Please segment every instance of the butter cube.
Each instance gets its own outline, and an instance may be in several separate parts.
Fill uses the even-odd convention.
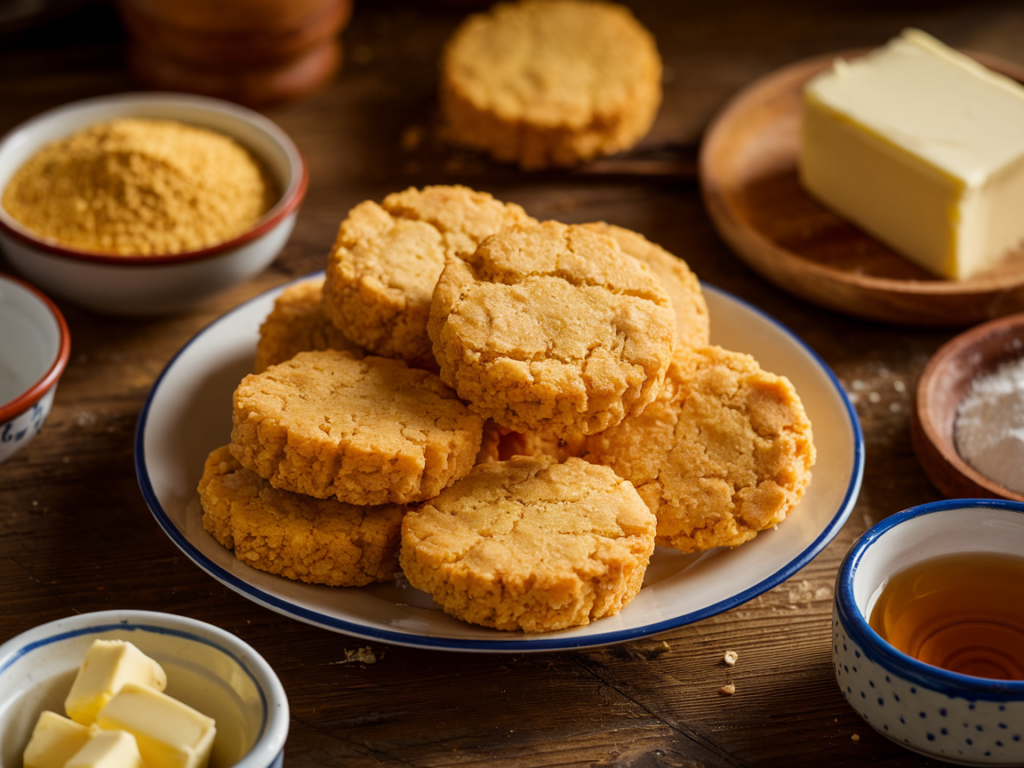
[[[130,642],[117,640],[95,640],[86,655],[65,702],[65,709],[68,716],[76,722],[85,725],[93,724],[97,712],[128,682],[149,686],[160,691],[165,689],[167,681],[165,671],[157,662],[147,656]]]
[[[214,720],[169,696],[148,686],[126,683],[97,714],[96,721],[102,729],[123,729],[135,736],[143,760],[148,768],[206,768],[216,732]]]
[[[1024,239],[1024,86],[994,72],[918,30],[910,29],[884,47],[852,61],[838,60],[831,69],[812,79],[805,88],[799,174],[804,189],[826,206],[936,276],[962,281],[995,265]]]
[[[43,711],[38,719],[29,742],[23,753],[23,768],[62,768],[67,760],[86,744],[90,737],[90,729],[63,716],[51,711]]]
[[[134,737],[125,731],[119,730],[103,730],[93,729],[91,737],[72,757],[65,762],[63,768],[146,768]]]

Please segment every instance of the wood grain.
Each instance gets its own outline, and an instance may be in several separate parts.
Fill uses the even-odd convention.
[[[854,58],[864,51],[854,50],[824,55],[783,67],[745,88],[727,105],[708,130],[700,155],[700,171],[705,201],[721,235],[747,264],[783,288],[814,302],[858,317],[923,326],[965,326],[1024,309],[1024,249],[1017,250],[992,270],[963,281],[941,280],[931,275],[813,200],[802,188],[797,173],[803,85],[838,58]],[[975,55],[992,69],[1020,79],[1024,73],[1017,65],[991,56]]]

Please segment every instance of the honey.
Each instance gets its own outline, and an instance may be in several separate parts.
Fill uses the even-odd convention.
[[[869,624],[882,638],[901,651],[925,663],[965,675],[1002,680],[1024,680],[1024,557],[1006,554],[982,553],[958,553],[925,560],[897,573],[885,583],[869,617]]]

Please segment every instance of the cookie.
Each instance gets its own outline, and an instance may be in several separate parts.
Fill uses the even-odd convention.
[[[365,356],[365,351],[350,340],[336,328],[324,312],[321,302],[324,278],[320,277],[299,282],[285,288],[275,301],[273,309],[262,324],[257,345],[253,371],[258,374],[271,366],[287,360],[299,352],[329,349],[344,350],[358,357]]]
[[[207,459],[198,488],[203,509],[203,526],[223,546],[232,551],[240,561],[256,569],[294,580],[331,586],[359,586],[392,580],[397,572],[402,520],[407,508],[400,505],[357,506],[330,499],[319,499],[276,489],[254,473],[242,467],[231,454],[227,445],[213,451]]]
[[[448,255],[460,255],[473,252],[482,240],[510,224],[534,222],[519,205],[502,203],[489,194],[460,186],[428,186],[421,190],[413,188],[387,196],[380,204],[368,200],[354,207],[340,226],[337,238],[327,261],[323,308],[332,322],[352,342],[378,355],[403,359],[417,366],[432,366],[431,347],[426,328],[432,292]]]
[[[667,294],[649,270],[623,252],[614,240],[583,227],[547,222],[541,225],[510,227],[484,241],[474,254],[449,260],[435,288],[428,329],[442,377],[478,413],[514,431],[591,434],[619,422],[626,414],[639,412],[659,393],[675,342],[675,315]]]
[[[561,464],[549,458],[518,457],[511,460],[478,465],[469,474],[434,499],[410,510],[403,521],[400,564],[411,585],[430,594],[446,613],[468,622],[505,631],[544,632],[579,626],[619,612],[638,594],[654,546],[655,520],[632,486],[609,469],[572,458]]]
[[[359,359],[337,350],[303,352],[263,372],[246,376],[234,391],[231,453],[241,464],[278,488],[321,498],[333,497],[352,504],[407,503],[431,498],[471,469],[480,447],[483,420],[471,412],[434,373],[409,367],[400,361],[372,356]]]
[[[586,441],[586,459],[608,466],[633,484],[658,520],[658,544],[689,552],[740,545],[783,520],[800,499],[810,481],[815,455],[811,426],[799,396],[788,379],[762,370],[753,357],[715,347],[682,347],[676,352],[660,396],[640,414]]]
[[[654,38],[624,5],[577,0],[525,0],[515,3],[499,3],[487,12],[470,15],[448,39],[442,55],[439,99],[446,135],[457,144],[485,152],[499,161],[518,164],[524,171],[569,166],[632,148],[650,129],[662,100],[662,63]]]
[[[671,299],[676,314],[677,328],[677,342],[693,346],[707,346],[710,341],[710,319],[708,309],[699,280],[685,261],[646,239],[643,235],[621,227],[602,222],[593,222],[582,225],[588,228],[611,237],[616,241],[624,252],[646,264],[660,281]]]

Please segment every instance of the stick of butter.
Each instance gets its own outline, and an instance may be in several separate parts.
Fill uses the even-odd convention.
[[[993,266],[1024,239],[1024,87],[986,68],[922,32],[910,29],[884,47],[852,61],[838,60],[832,68],[812,79],[804,89],[804,110],[799,168],[803,188],[825,205],[935,275],[954,280],[963,280]]]
[[[146,768],[141,756],[136,740],[132,735],[122,730],[101,730],[95,729],[89,740],[70,758],[64,763],[63,768]]]
[[[97,714],[95,723],[104,729],[123,729],[135,736],[143,760],[148,768],[206,768],[216,733],[214,720],[169,696],[148,686],[126,683]]]
[[[118,640],[98,640],[94,641],[85,657],[65,702],[65,711],[73,721],[87,726],[95,721],[96,713],[129,681],[164,691],[167,681],[165,671],[158,663],[146,655],[130,642]]]
[[[70,758],[89,741],[91,733],[90,728],[75,722],[52,711],[45,711],[40,714],[29,742],[23,753],[23,768],[63,768],[66,761]]]

